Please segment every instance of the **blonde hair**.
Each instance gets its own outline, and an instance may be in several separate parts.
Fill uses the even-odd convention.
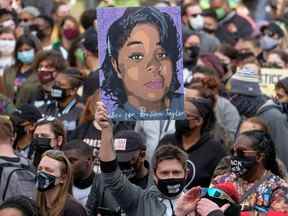
[[[72,188],[72,170],[71,165],[68,159],[64,154],[64,152],[57,150],[50,150],[45,152],[42,156],[42,158],[46,156],[60,162],[61,164],[61,176],[65,176],[65,183],[60,186],[61,187],[59,191],[53,204],[53,208],[49,208],[47,207],[46,192],[39,192],[38,190],[37,197],[37,203],[40,209],[40,211],[41,215],[46,216],[56,216],[61,215],[67,199],[71,194]]]

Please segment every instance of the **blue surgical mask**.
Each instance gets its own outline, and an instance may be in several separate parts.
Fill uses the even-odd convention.
[[[264,51],[268,51],[273,49],[277,47],[278,43],[279,42],[275,39],[267,35],[263,36],[260,40],[260,46]]]
[[[31,64],[33,61],[35,56],[35,52],[34,49],[30,49],[32,50],[17,52],[17,59],[24,64]]]

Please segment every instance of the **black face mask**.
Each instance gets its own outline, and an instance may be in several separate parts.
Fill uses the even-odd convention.
[[[231,159],[230,164],[231,162],[231,171],[238,176],[242,176],[244,175],[255,166],[256,162],[256,156],[244,157],[246,156],[232,156]]]
[[[41,153],[43,153],[48,150],[52,149],[51,144],[50,146],[51,140],[50,138],[33,138],[31,144],[32,147],[35,152],[43,154]]]
[[[212,29],[204,27],[203,29],[206,33],[210,34],[214,34],[216,30],[214,29]]]
[[[45,172],[40,171],[40,172],[37,173],[36,178],[36,187],[40,192],[44,192],[55,187],[55,185],[56,177]]]
[[[185,178],[170,178],[168,179],[158,179],[157,187],[161,193],[165,196],[170,198],[175,197],[181,193],[182,192],[185,185]]]
[[[132,164],[128,161],[129,162],[118,162],[118,164],[123,174],[129,179],[131,179],[135,177],[136,176],[136,172],[135,169]]]
[[[184,67],[188,67],[189,68],[195,66],[197,62],[200,51],[200,47],[198,46],[193,46],[188,48],[186,48],[188,47],[184,48],[183,59]]]
[[[175,125],[176,133],[181,136],[183,135],[187,135],[191,133],[191,129],[189,125],[189,121],[186,119],[184,120],[177,120],[175,121]]]
[[[55,85],[52,88],[50,93],[52,98],[58,101],[60,101],[64,100],[67,96],[66,89],[63,89]]]

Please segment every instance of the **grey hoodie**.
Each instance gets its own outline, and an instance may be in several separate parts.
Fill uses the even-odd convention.
[[[105,182],[105,186],[109,188],[112,194],[117,201],[121,208],[130,216],[164,216],[166,212],[166,205],[164,204],[165,198],[161,198],[161,193],[154,184],[152,186],[145,190],[129,182],[129,181],[121,172],[118,167],[115,171],[107,173],[102,173]]]
[[[275,144],[277,155],[284,163],[288,168],[288,121],[287,116],[288,114],[284,113],[281,112],[279,105],[275,104],[272,100],[268,100],[262,107],[261,106],[257,112],[258,116],[259,117],[269,126],[271,138]]]

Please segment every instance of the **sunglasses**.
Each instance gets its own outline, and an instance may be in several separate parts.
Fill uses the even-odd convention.
[[[231,155],[236,155],[241,157],[245,156],[245,153],[257,153],[257,151],[251,150],[244,150],[236,149],[238,150],[231,149],[230,152]]]
[[[198,13],[194,14],[190,14],[190,17],[194,17],[195,18],[199,15],[203,15],[201,13]]]
[[[204,197],[208,195],[210,197],[216,198],[224,200],[227,200],[232,203],[235,203],[235,201],[228,195],[223,191],[219,189],[215,188],[201,188],[201,197]]]

